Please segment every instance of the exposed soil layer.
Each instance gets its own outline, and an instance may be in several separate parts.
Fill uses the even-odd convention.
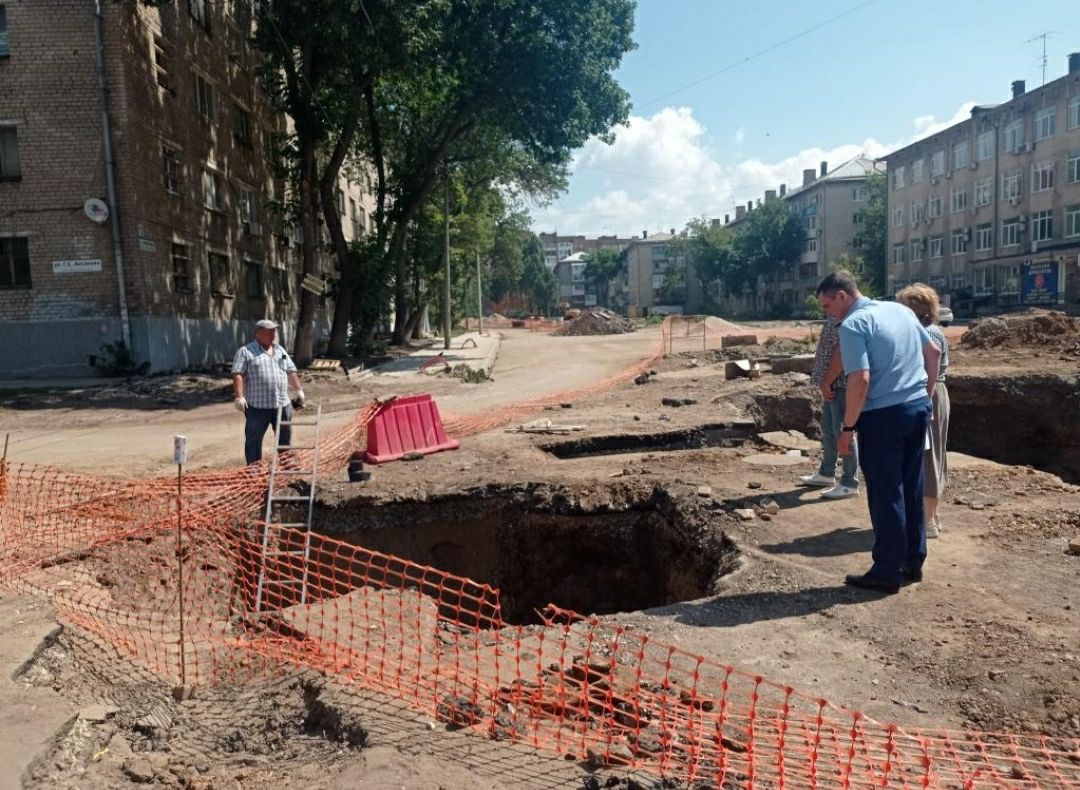
[[[541,449],[560,459],[649,451],[672,451],[713,447],[731,447],[740,445],[751,438],[755,432],[755,424],[751,422],[733,422],[728,422],[702,425],[692,428],[653,433],[591,436],[575,440],[557,442],[541,445]]]
[[[1080,345],[1080,320],[1055,311],[1030,310],[1023,313],[988,318],[975,322],[961,338],[961,345],[971,348],[1064,348]]]
[[[736,567],[737,550],[726,536],[661,486],[618,486],[602,490],[530,484],[505,488],[492,487],[421,500],[399,500],[376,505],[368,498],[350,499],[334,506],[320,505],[314,516],[315,528],[322,533],[500,588],[503,619],[512,623],[538,622],[536,612],[551,603],[582,613],[602,614],[643,609],[702,597],[713,591],[716,580]]]

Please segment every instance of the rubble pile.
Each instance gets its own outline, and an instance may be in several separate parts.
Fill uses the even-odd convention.
[[[570,323],[553,332],[554,335],[569,336],[603,335],[629,333],[635,330],[635,325],[631,320],[605,308],[590,308]]]
[[[973,323],[971,327],[961,338],[961,344],[968,348],[1010,348],[1034,346],[1043,346],[1055,348],[1080,344],[1080,319],[1070,317],[1061,312],[1033,309],[1022,313],[988,318]]]

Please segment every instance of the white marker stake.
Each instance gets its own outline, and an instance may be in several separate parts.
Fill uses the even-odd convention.
[[[182,469],[187,460],[187,437],[183,435],[174,435],[174,462],[178,466],[177,489],[177,534],[176,547],[179,611],[179,644],[181,685],[186,687],[186,671],[184,609],[182,523]]]

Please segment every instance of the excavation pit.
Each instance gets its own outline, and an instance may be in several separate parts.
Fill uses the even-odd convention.
[[[541,485],[506,488],[489,488],[422,500],[376,503],[364,497],[318,508],[313,517],[316,530],[323,535],[430,567],[499,589],[500,617],[487,610],[469,612],[471,602],[484,599],[479,590],[447,591],[445,585],[436,590],[422,578],[416,587],[453,610],[439,613],[483,627],[541,622],[539,612],[550,604],[584,614],[604,614],[645,609],[706,596],[714,592],[716,581],[736,567],[738,550],[719,528],[709,524],[708,514],[659,487],[578,491]]]
[[[701,449],[713,447],[734,447],[742,445],[753,437],[756,427],[754,421],[729,421],[661,432],[640,434],[620,434],[596,436],[541,445],[541,449],[562,460],[576,458],[640,452],[664,452]]]

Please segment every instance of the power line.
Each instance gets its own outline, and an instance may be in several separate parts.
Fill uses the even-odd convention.
[[[753,60],[801,38],[846,16],[850,15],[870,5],[878,0],[866,0],[797,33],[787,38],[768,46],[701,78],[666,93],[643,104],[635,105],[635,109],[639,110],[648,107],[665,99],[723,74]]]

